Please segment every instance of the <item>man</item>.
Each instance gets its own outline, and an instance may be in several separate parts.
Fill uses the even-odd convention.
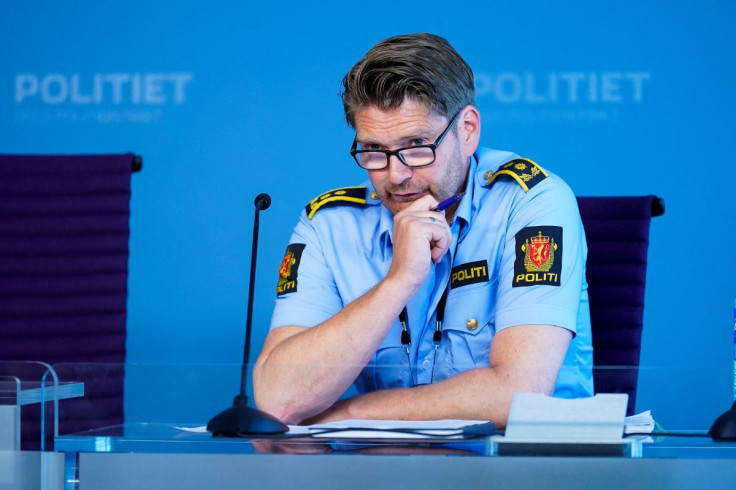
[[[347,419],[480,419],[505,425],[513,392],[538,392],[566,397],[592,396],[592,350],[585,273],[586,243],[574,195],[559,178],[516,154],[478,148],[481,124],[474,102],[473,71],[444,39],[427,33],[390,38],[376,45],[344,77],[342,98],[348,123],[357,131],[351,153],[371,181],[364,187],[351,187],[328,192],[309,203],[294,231],[281,266],[277,298],[270,331],[254,371],[255,399],[260,408],[289,424]],[[338,398],[353,384],[360,395],[342,400]]]

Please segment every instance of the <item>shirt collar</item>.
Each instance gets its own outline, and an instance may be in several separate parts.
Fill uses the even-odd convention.
[[[472,214],[474,210],[473,204],[474,198],[473,192],[474,190],[475,176],[478,164],[476,155],[471,156],[466,180],[465,193],[459,204],[455,214],[454,221],[461,218],[466,224],[471,222]],[[463,229],[468,228],[464,226]]]
[[[370,205],[375,205],[379,214],[377,230],[378,243],[385,259],[386,259],[386,254],[392,242],[393,216],[389,210],[381,203],[370,181],[368,181],[364,184],[367,188],[368,192],[368,198],[367,203]]]
[[[378,231],[379,231],[379,243],[386,259],[386,252],[392,244],[393,220],[393,214],[382,203],[380,206],[380,219]]]

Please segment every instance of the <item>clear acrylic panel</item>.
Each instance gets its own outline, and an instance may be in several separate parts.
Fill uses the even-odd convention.
[[[61,400],[59,404],[59,434],[55,441],[55,450],[65,454],[65,478],[70,489],[78,476],[80,454],[92,453],[225,454],[400,454],[486,456],[498,456],[489,438],[438,444],[418,444],[377,441],[305,438],[303,434],[291,434],[286,437],[252,436],[245,438],[215,437],[204,429],[210,419],[231,406],[240,389],[241,366],[227,364],[111,364],[79,363],[54,366],[61,381],[84,380],[85,393],[83,398]],[[672,433],[699,432],[705,436],[713,420],[730,407],[730,385],[731,367],[688,366],[683,364],[682,369],[615,366],[596,369],[613,378],[634,374],[637,381],[636,412],[650,411],[656,423],[654,430]],[[700,438],[641,436],[640,440],[625,449],[618,456],[652,458],[736,458],[736,443],[726,444],[715,442],[707,437]],[[338,370],[347,366],[286,363],[276,367],[303,378],[309,371]],[[705,416],[687,416],[703,399],[701,390],[710,390],[723,379],[722,403],[712,403],[705,407],[698,407]],[[407,383],[407,364],[371,366],[367,369],[369,379],[377,370],[395,374],[397,383]],[[488,388],[481,386],[467,389],[469,398],[481,400],[488,396]],[[250,406],[254,407],[252,365],[248,367],[247,390]],[[355,397],[359,392],[353,386],[344,393],[343,398]],[[540,366],[515,366],[514,370],[528,372]],[[67,424],[80,420],[87,425],[82,427]],[[366,373],[360,367],[350,366],[358,372]],[[680,408],[686,414],[678,418]],[[122,414],[114,412],[122,406]]]
[[[63,455],[50,452],[54,438],[58,433],[58,417],[60,404],[66,399],[83,395],[83,386],[78,383],[67,383],[59,379],[53,368],[46,363],[26,361],[0,361],[0,488],[17,490],[34,489],[63,489]]]

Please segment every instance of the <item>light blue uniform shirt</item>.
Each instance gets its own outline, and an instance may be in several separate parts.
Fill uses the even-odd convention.
[[[453,241],[449,252],[432,271],[407,308],[412,342],[409,361],[400,340],[400,327],[398,319],[354,384],[359,392],[412,385],[411,370],[417,385],[441,380],[473,368],[489,366],[489,352],[495,333],[517,325],[538,324],[554,325],[570,330],[574,335],[556,384],[554,396],[573,398],[593,395],[592,347],[585,266],[587,247],[576,200],[570,188],[555,174],[538,175],[527,191],[500,166],[520,157],[510,152],[480,149],[471,161],[467,186],[451,226]],[[366,204],[344,203],[320,209],[309,218],[305,210],[291,237],[289,249],[297,251],[296,256],[287,254],[280,274],[294,279],[287,292],[278,295],[271,322],[271,329],[287,325],[312,327],[326,320],[377,284],[386,274],[391,263],[393,216],[376,197],[368,183]],[[438,303],[452,275],[452,284],[447,301],[440,345],[436,353],[432,340]],[[486,186],[490,174],[498,172],[494,181]]]

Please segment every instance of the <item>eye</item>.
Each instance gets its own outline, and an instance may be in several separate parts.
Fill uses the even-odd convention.
[[[410,143],[410,146],[416,146],[425,145],[426,143],[426,139],[422,138],[414,138],[416,139],[412,139]]]
[[[364,144],[359,144],[358,147],[359,150],[368,151],[377,151],[382,149],[381,145],[377,143],[366,143]]]

